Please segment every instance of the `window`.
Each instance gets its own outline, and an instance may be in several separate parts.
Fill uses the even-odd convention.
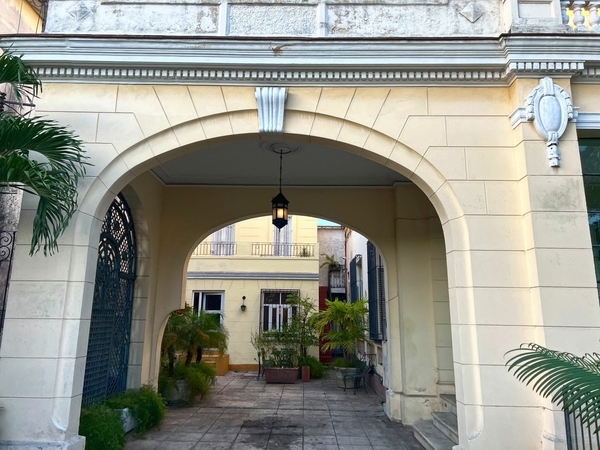
[[[288,218],[288,224],[284,228],[280,229],[274,226],[273,227],[274,238],[273,241],[273,256],[292,256],[292,229],[293,217],[290,215]]]
[[[351,302],[355,302],[362,297],[362,271],[358,269],[360,268],[362,259],[362,255],[356,254],[349,264],[350,288],[350,298]]]
[[[196,313],[201,310],[214,315],[216,320],[222,323],[224,312],[224,292],[203,292],[193,291],[193,308]]]
[[[580,139],[580,153],[586,201],[588,212],[588,220],[591,238],[593,254],[596,271],[597,285],[600,290],[600,139]]]
[[[292,306],[287,303],[287,297],[291,295],[300,295],[299,291],[294,291],[262,290],[262,307],[263,313],[261,318],[262,322],[261,327],[263,331],[280,330],[285,325],[291,323],[291,318],[297,313],[297,306]]]
[[[213,233],[211,241],[211,254],[213,255],[226,256],[235,254],[235,224],[232,224],[217,231]]]
[[[367,245],[368,283],[369,323],[370,338],[375,341],[385,340],[386,318],[386,303],[385,299],[384,270],[382,259],[378,253],[376,247],[368,240]]]

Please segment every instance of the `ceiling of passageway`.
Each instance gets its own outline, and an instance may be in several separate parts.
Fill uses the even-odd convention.
[[[226,144],[193,152],[169,161],[154,168],[154,172],[166,185],[225,185],[258,186],[276,186],[279,181],[279,155],[262,147],[258,141],[246,141]],[[307,143],[290,144],[299,147],[299,151],[283,156],[283,186],[390,186],[397,182],[407,182],[406,178],[394,171],[382,165],[355,154]]]

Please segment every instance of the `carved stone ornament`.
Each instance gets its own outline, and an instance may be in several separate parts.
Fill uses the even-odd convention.
[[[472,23],[476,22],[484,13],[484,12],[480,5],[474,2],[470,2],[460,12],[460,14]]]
[[[285,104],[287,97],[287,88],[279,87],[257,87],[255,93],[258,106],[259,128],[259,132],[264,133],[283,133],[284,122]]]
[[[528,96],[526,102],[526,120],[532,121],[539,135],[546,140],[547,152],[547,157],[551,167],[560,167],[560,151],[558,145],[558,141],[565,131],[567,126],[568,121],[573,119],[574,113],[572,101],[568,93],[558,85],[554,84],[552,79],[548,77],[544,77],[536,88],[534,88]]]
[[[87,17],[91,13],[91,9],[83,2],[79,2],[79,3],[73,6],[67,10],[68,14],[74,18],[78,21],[81,21]]]

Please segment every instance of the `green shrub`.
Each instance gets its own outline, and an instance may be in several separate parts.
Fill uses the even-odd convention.
[[[313,356],[307,355],[304,360],[304,365],[310,365],[311,378],[317,379],[321,379],[325,377],[326,373],[326,368],[318,359]]]
[[[86,437],[86,450],[122,450],[125,445],[125,436],[120,411],[114,410],[103,404],[100,404],[82,409],[79,430],[79,434]]]
[[[198,396],[203,397],[210,391],[210,387],[216,382],[216,369],[211,365],[201,362],[193,363],[188,366],[184,363],[180,363],[174,367],[173,376],[168,376],[168,372],[163,369],[159,376],[159,387],[162,394],[168,398],[170,389],[177,389],[177,381],[181,380],[185,382],[185,391],[182,395],[184,403],[192,405]]]
[[[111,408],[118,409],[128,408],[136,422],[136,426],[135,430],[138,435],[142,435],[150,429],[160,424],[164,418],[166,410],[166,404],[162,396],[155,391],[151,386],[142,386],[139,390],[129,391],[110,398],[106,400],[105,404]]]
[[[332,362],[332,366],[338,368],[349,368],[356,367],[356,363],[355,359],[350,359],[352,360],[342,357],[338,357],[340,358],[334,358]]]

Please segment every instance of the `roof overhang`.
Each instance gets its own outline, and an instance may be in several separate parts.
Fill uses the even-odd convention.
[[[585,34],[514,34],[495,37],[349,39],[345,38],[287,38],[158,36],[54,35],[7,35],[0,39],[0,47],[11,47],[36,69],[44,81],[103,83],[202,84],[230,84],[258,86],[276,83],[281,86],[300,85],[508,85],[516,77],[576,77],[580,81],[600,79],[600,36]]]

